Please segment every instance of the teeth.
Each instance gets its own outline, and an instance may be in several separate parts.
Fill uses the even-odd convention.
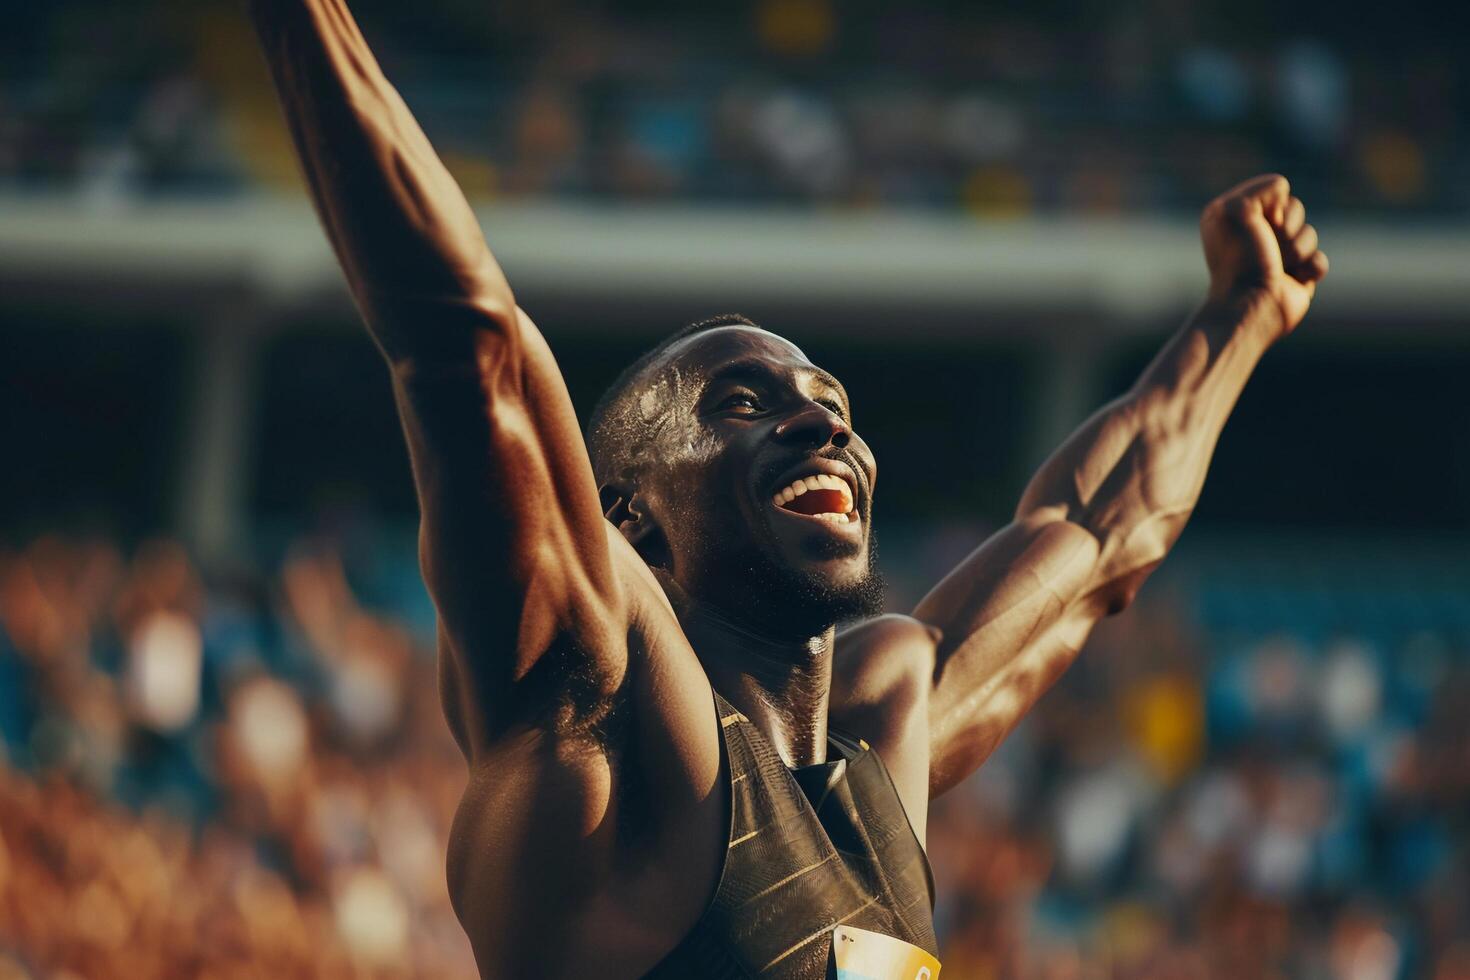
[[[773,504],[780,506],[811,490],[832,490],[842,494],[842,500],[845,511],[841,513],[827,513],[807,516],[813,516],[836,523],[850,523],[849,515],[854,508],[852,487],[845,479],[828,474],[819,474],[797,479],[773,496]]]

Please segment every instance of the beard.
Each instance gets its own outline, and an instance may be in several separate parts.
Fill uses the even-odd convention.
[[[648,564],[663,568],[683,594],[768,637],[805,640],[846,622],[882,613],[886,584],[877,568],[877,544],[869,512],[866,552],[860,563],[856,558],[864,546],[820,532],[809,534],[794,547],[782,545],[762,517],[747,513],[732,496],[676,493],[663,497],[668,510],[656,539],[639,548]],[[771,464],[772,473],[755,483],[765,485],[789,460]],[[696,477],[687,481],[691,487],[708,482]],[[830,569],[836,563],[844,572],[835,578]],[[845,455],[833,455],[856,468]]]
[[[760,632],[773,636],[803,638],[815,636],[834,626],[880,614],[883,610],[886,584],[877,566],[876,539],[870,529],[865,569],[855,578],[839,583],[815,570],[791,564],[762,550],[752,549],[730,564],[739,568],[739,584],[718,590],[724,595],[702,597],[738,620],[754,625]],[[816,538],[807,546],[813,558],[839,558],[830,539]]]

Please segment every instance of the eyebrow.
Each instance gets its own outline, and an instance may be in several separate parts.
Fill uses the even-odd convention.
[[[765,362],[757,360],[737,360],[723,365],[709,374],[707,380],[710,383],[726,380],[748,379],[757,381],[768,382],[778,380],[778,375]],[[799,373],[810,375],[823,384],[840,394],[844,402],[850,403],[850,399],[843,385],[830,373],[815,366],[798,369]]]

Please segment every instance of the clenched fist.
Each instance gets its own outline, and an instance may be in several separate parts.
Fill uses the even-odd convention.
[[[1280,312],[1279,337],[1291,332],[1303,318],[1315,292],[1316,284],[1328,273],[1327,256],[1319,250],[1317,230],[1305,222],[1305,206],[1291,194],[1287,179],[1279,175],[1263,175],[1239,184],[1210,203],[1201,216],[1201,235],[1210,277],[1210,301],[1220,303],[1255,303],[1263,300],[1273,312]]]

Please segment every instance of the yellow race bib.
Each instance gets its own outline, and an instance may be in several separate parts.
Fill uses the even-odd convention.
[[[834,930],[832,946],[837,980],[937,980],[940,970],[940,962],[921,948],[892,937],[846,925],[838,925]]]

